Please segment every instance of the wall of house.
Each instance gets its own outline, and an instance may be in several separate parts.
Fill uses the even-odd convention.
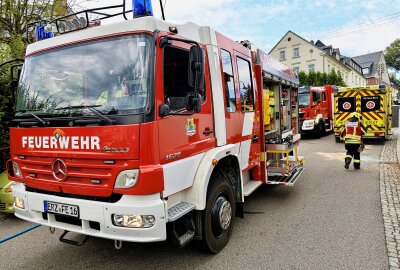
[[[362,75],[345,65],[334,57],[324,52],[313,45],[294,34],[289,32],[281,40],[270,53],[272,57],[281,61],[282,63],[292,67],[296,72],[303,71],[307,73],[313,68],[315,72],[324,72],[328,73],[334,68],[336,72],[340,71],[343,79],[347,86],[351,86],[366,85],[366,80]]]
[[[384,83],[384,84],[389,85],[390,85],[390,80],[389,75],[384,57],[383,53],[379,61],[377,71],[376,69],[376,73],[374,77],[378,78],[378,82],[380,78]],[[380,67],[382,68],[379,68]]]

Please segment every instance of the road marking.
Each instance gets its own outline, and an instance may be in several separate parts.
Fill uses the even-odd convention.
[[[21,235],[32,230],[37,228],[41,226],[40,224],[36,224],[36,225],[30,227],[24,230],[10,236],[2,239],[0,239],[0,244],[4,243],[5,242]]]

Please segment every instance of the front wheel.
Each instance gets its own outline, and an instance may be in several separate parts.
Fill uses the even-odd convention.
[[[235,204],[233,188],[227,181],[218,177],[211,182],[208,188],[207,195],[206,207],[202,212],[202,239],[200,243],[201,248],[207,251],[215,254],[222,250],[228,243],[231,235],[234,222]]]

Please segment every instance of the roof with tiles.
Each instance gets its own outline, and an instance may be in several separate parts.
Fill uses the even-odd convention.
[[[370,70],[369,74],[365,74],[366,76],[375,74],[380,60],[383,54],[383,51],[380,51],[372,53],[353,57],[352,57],[354,61],[355,61],[363,68],[370,68]]]

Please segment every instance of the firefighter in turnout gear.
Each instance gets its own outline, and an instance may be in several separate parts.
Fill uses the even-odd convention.
[[[366,132],[366,130],[362,124],[360,120],[359,114],[355,112],[350,116],[349,121],[345,125],[344,129],[341,134],[341,138],[345,143],[345,148],[347,151],[345,161],[345,168],[348,169],[350,164],[353,158],[354,169],[359,171],[360,167],[360,153],[364,147],[362,137]]]

